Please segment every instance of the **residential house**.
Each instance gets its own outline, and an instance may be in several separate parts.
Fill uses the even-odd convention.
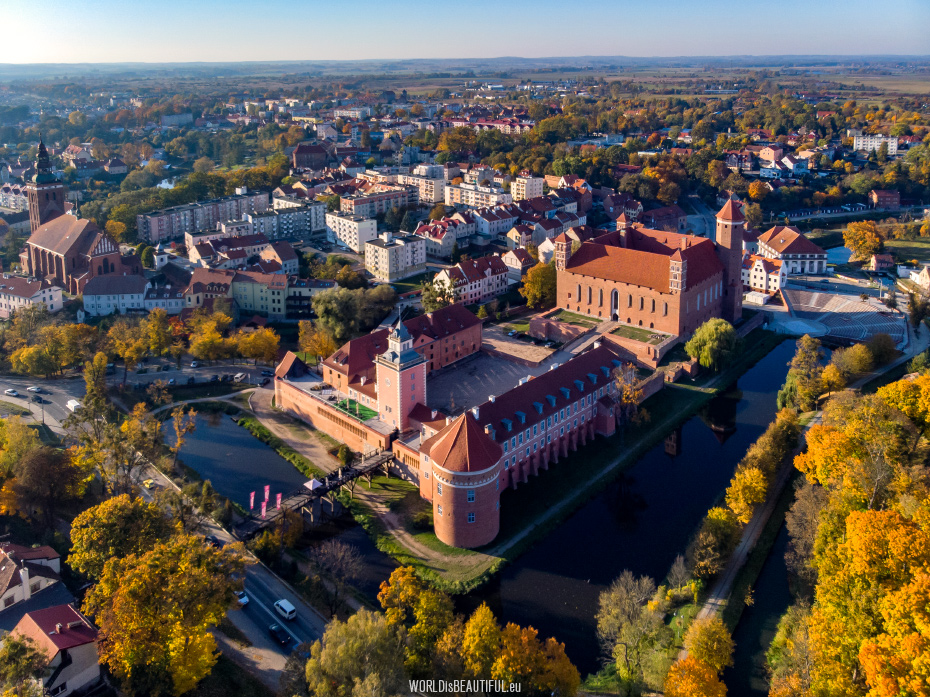
[[[757,255],[745,255],[742,264],[742,280],[744,288],[754,291],[766,293],[772,295],[782,289],[787,279],[787,270],[785,264],[779,259],[770,259]]]
[[[876,272],[891,272],[891,270],[895,268],[895,263],[893,255],[889,254],[873,254],[870,260],[869,270]]]
[[[900,208],[900,193],[895,190],[873,190],[869,191],[869,202],[873,208],[890,209],[894,210]]]
[[[4,542],[0,550],[0,613],[20,603],[24,603],[31,600],[33,596],[60,583],[60,555],[48,546],[32,548]]]
[[[143,276],[137,275],[114,276],[100,276],[93,278],[85,285],[83,296],[85,312],[92,316],[104,316],[116,313],[123,314],[132,310],[144,311],[146,295],[151,285]]]
[[[0,319],[10,319],[17,310],[34,305],[44,304],[49,312],[55,313],[63,307],[62,289],[44,279],[3,274],[0,284]]]
[[[449,284],[455,289],[457,296],[457,301],[467,305],[483,302],[507,291],[509,268],[498,255],[489,255],[478,259],[467,259],[460,262],[455,266],[441,271],[434,276],[434,281],[442,281]]]
[[[827,253],[811,241],[794,227],[777,226],[758,236],[758,254],[769,259],[779,259],[785,262],[786,273],[790,275],[797,274],[826,274]]]
[[[289,243],[282,241],[271,241],[259,254],[262,260],[269,261],[275,261],[280,265],[281,273],[289,275],[297,275],[299,268],[299,260],[297,254],[294,249]]]
[[[426,270],[427,241],[425,237],[416,235],[403,235],[395,236],[386,231],[380,238],[365,243],[365,267],[377,279],[389,282],[401,279],[421,273]]]
[[[526,249],[522,248],[512,249],[500,256],[508,268],[508,273],[511,284],[515,284],[520,282],[522,278],[531,268],[537,264],[536,260],[532,257]]]
[[[352,214],[343,211],[326,213],[327,240],[334,243],[339,243],[358,253],[362,253],[367,242],[374,240],[377,236],[377,223],[375,219]]]

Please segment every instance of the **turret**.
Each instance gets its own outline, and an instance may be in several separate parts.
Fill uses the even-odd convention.
[[[740,204],[729,199],[716,216],[716,235],[715,240],[717,254],[724,268],[722,314],[724,318],[733,324],[742,317],[742,275],[741,271],[743,251],[743,238],[745,219],[740,208]]]

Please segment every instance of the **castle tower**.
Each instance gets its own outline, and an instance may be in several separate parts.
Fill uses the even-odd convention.
[[[57,179],[50,164],[48,153],[43,141],[40,139],[36,165],[37,171],[31,182],[27,182],[27,194],[31,231],[34,233],[38,227],[65,213],[65,204],[67,196],[67,190],[64,184]]]
[[[397,324],[388,337],[388,350],[375,358],[378,404],[380,420],[402,432],[409,427],[409,414],[417,403],[426,404],[426,386],[427,360],[413,349],[413,340],[403,323],[399,319]]]
[[[564,271],[566,267],[567,262],[571,255],[571,244],[572,240],[566,236],[564,232],[553,239],[554,249],[553,255],[557,271]]]
[[[738,204],[729,199],[716,216],[716,248],[717,254],[724,268],[722,317],[733,324],[742,317],[742,276],[743,238],[745,219]]]
[[[499,482],[503,449],[482,430],[472,411],[468,411],[447,425],[444,429],[421,445],[421,451],[430,463],[431,494],[435,535],[444,543],[458,548],[474,548],[490,543],[499,532]]]

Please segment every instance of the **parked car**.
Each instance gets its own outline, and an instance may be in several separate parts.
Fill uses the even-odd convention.
[[[153,489],[155,487],[155,483],[153,479],[149,478],[150,479],[145,479],[142,483],[145,488],[149,490]]]
[[[249,603],[249,598],[245,591],[236,591],[235,594],[238,603],[240,607],[243,607]]]
[[[42,394],[43,392],[42,388],[41,388],[37,386],[31,386],[27,388],[27,391],[37,394]]]
[[[224,548],[225,543],[214,535],[206,535],[206,541],[212,546],[218,549]]]
[[[172,386],[176,385],[176,379],[172,378],[167,381],[168,386]]]
[[[273,639],[283,646],[289,645],[291,638],[288,632],[279,624],[276,623],[269,626],[269,632]]]
[[[261,371],[261,376],[267,377],[271,377],[274,375],[274,371],[269,369],[267,369]]]
[[[293,620],[296,616],[296,608],[287,599],[280,599],[274,603],[274,607],[277,613],[287,620]]]
[[[214,374],[214,375],[211,376],[210,381],[211,382],[216,382],[220,380],[219,375]]]
[[[232,374],[224,374],[222,377],[222,381],[225,382],[230,382],[234,379]]]
[[[247,379],[247,375],[241,372],[234,375],[233,380],[238,383],[245,381]]]
[[[200,363],[196,361],[192,361],[190,365],[191,368],[195,368],[199,367]]]
[[[192,385],[196,383],[196,381],[195,377],[189,377],[187,380],[187,385]]]
[[[259,384],[259,385],[263,387],[271,382],[271,380],[269,377],[266,377],[262,378]]]
[[[18,392],[14,389],[10,388],[12,389],[7,389],[3,392],[8,396],[14,397],[18,397],[20,396]]]

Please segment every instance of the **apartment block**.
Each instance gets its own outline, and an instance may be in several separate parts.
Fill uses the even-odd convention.
[[[854,136],[854,150],[859,151],[876,151],[880,149],[882,144],[887,144],[888,154],[890,156],[896,155],[898,148],[898,141],[897,137],[891,137],[873,134],[863,134]]]
[[[513,181],[511,185],[511,195],[514,202],[541,196],[543,195],[543,186],[545,182],[544,178],[538,177],[528,177],[518,176]]]
[[[425,238],[413,235],[392,236],[390,232],[386,233],[379,238],[365,243],[365,261],[366,269],[379,280],[390,282],[412,276],[422,272],[426,269],[426,250],[427,244]]]
[[[233,220],[242,220],[248,213],[261,213],[267,210],[269,205],[268,193],[262,192],[248,192],[243,189],[236,195],[164,209],[137,216],[137,228],[139,238],[152,244],[183,237],[185,233],[215,230],[220,223]]]
[[[338,242],[343,244],[358,253],[363,253],[366,243],[377,238],[377,224],[375,219],[352,214],[342,211],[326,213],[326,221],[327,239],[331,242]]]
[[[497,187],[487,187],[464,183],[459,185],[446,185],[445,190],[445,204],[463,206],[474,208],[492,207],[501,204],[513,203],[512,195]]]
[[[412,186],[398,187],[381,186],[374,190],[365,193],[349,194],[341,197],[340,206],[342,212],[354,216],[372,218],[393,208],[413,207],[418,205],[419,195],[418,189]]]
[[[434,204],[444,201],[445,181],[442,177],[434,178],[420,176],[413,174],[398,174],[396,178],[398,184],[413,186],[417,188],[419,193],[419,200],[424,203]]]

